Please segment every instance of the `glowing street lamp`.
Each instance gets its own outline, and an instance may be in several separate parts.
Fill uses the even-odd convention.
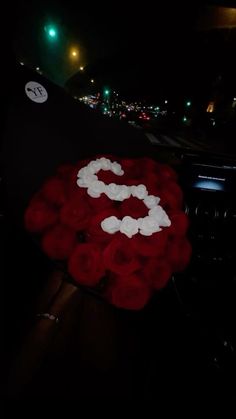
[[[70,53],[70,58],[73,60],[77,60],[79,56],[79,52],[77,48],[71,48]]]
[[[47,25],[49,26],[45,26],[44,29],[46,33],[49,40],[56,40],[58,35],[57,28],[53,25]]]

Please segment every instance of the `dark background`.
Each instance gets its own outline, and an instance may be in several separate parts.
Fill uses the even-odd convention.
[[[87,68],[87,72],[93,77],[102,79],[104,83],[111,84],[127,97],[133,98],[158,99],[166,96],[173,97],[184,94],[199,95],[209,92],[218,77],[225,76],[232,86],[235,69],[232,50],[236,32],[226,29],[210,32],[201,31],[207,7],[217,5],[234,7],[235,3],[231,1],[151,2],[119,2],[107,4],[101,2],[92,4],[68,1],[34,1],[19,1],[11,14],[11,34],[13,48],[18,58],[31,66],[39,66],[45,74],[58,83],[64,85],[68,79],[76,73],[76,69],[68,59],[67,51],[70,45],[78,44],[81,55],[81,61]],[[57,26],[59,35],[57,43],[51,46],[45,38],[44,25],[51,22]],[[213,27],[217,22],[217,15],[213,20]]]

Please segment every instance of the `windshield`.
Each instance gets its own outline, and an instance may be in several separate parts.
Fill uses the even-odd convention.
[[[145,132],[150,142],[161,146],[180,147],[197,150],[209,150],[218,153],[236,155],[236,129],[235,124],[236,102],[235,63],[234,54],[236,42],[236,8],[232,2],[220,1],[190,2],[184,5],[179,1],[175,5],[162,2],[154,5],[143,3],[128,6],[125,2],[115,5],[89,4],[73,3],[69,1],[50,1],[44,2],[32,1],[29,5],[22,1],[16,5],[13,29],[11,36],[13,49],[19,64],[29,67],[63,87],[77,100],[110,118],[115,118]]]

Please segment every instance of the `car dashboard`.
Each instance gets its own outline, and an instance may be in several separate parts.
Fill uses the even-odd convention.
[[[236,317],[235,304],[236,286],[236,248],[235,244],[236,222],[236,160],[228,156],[220,156],[212,153],[198,152],[169,147],[165,148],[161,147],[156,149],[156,154],[160,160],[171,165],[177,172],[179,176],[179,183],[184,193],[184,210],[190,221],[188,236],[192,246],[192,255],[190,263],[185,271],[172,276],[167,292],[170,301],[170,294],[175,295],[171,305],[177,304],[180,314],[177,323],[177,329],[180,322],[186,326],[179,330],[175,340],[171,344],[175,345],[178,340],[182,341],[180,352],[191,340],[192,354],[191,365],[195,364],[196,368],[209,378],[208,384],[214,387],[213,395],[215,391],[223,394],[223,386],[229,395],[233,388],[230,384],[233,377],[236,351],[235,321]]]

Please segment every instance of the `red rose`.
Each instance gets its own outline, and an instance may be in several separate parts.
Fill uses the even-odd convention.
[[[147,282],[152,287],[157,290],[162,289],[167,283],[171,276],[171,268],[169,264],[165,261],[156,258],[152,258],[147,260],[142,272],[143,276]]]
[[[147,303],[151,295],[150,288],[142,281],[138,275],[132,274],[133,275],[116,276],[115,280],[111,286],[108,292],[108,297],[109,301],[117,307],[126,309],[135,310],[139,310],[143,308]]]
[[[190,244],[186,238],[172,238],[174,239],[170,240],[167,248],[167,256],[168,260],[170,263],[173,271],[175,272],[179,272],[184,270],[187,266],[189,262],[191,257],[192,249]]]
[[[155,233],[150,236],[144,236],[140,234],[136,234],[132,239],[132,245],[137,253],[141,256],[158,256],[164,254],[166,250],[168,239],[168,228],[164,228],[162,231]]]
[[[123,201],[120,206],[120,211],[122,215],[122,217],[127,215],[132,217],[135,218],[143,217],[148,215],[148,210],[146,206],[142,201],[135,197],[133,197],[131,196],[130,198]]]
[[[51,229],[43,235],[42,243],[42,247],[44,251],[50,258],[59,260],[63,259],[67,259],[70,255],[76,243],[76,235],[74,231],[65,226],[61,225],[57,225]]]
[[[160,176],[157,174],[153,172],[149,172],[146,176],[144,182],[143,180],[143,184],[145,184],[147,188],[149,196],[150,195],[159,196],[160,188],[161,190],[160,183]]]
[[[165,164],[158,163],[158,171],[160,175],[163,180],[171,180],[176,181],[178,177],[176,172],[169,166]]]
[[[87,189],[85,188],[81,188],[77,185],[78,173],[81,168],[87,166],[87,164],[91,161],[86,159],[87,160],[82,160],[75,165],[73,167],[67,179],[67,188],[68,196],[71,197],[76,193],[79,191],[81,193],[85,195],[86,194],[87,196]]]
[[[106,244],[112,240],[114,236],[104,231],[101,227],[101,222],[106,218],[111,216],[115,216],[119,219],[119,214],[117,210],[113,208],[109,208],[102,211],[92,216],[89,223],[88,227],[86,231],[86,240],[89,242],[95,242],[103,244]]]
[[[137,178],[127,177],[125,180],[125,185],[130,186],[137,186],[141,184],[145,184],[144,179],[142,178]]]
[[[86,192],[85,188],[81,188],[77,185],[78,173],[78,168],[74,166],[67,181],[67,189],[68,197],[70,198],[74,196],[72,195],[79,193],[81,194]]]
[[[57,222],[58,216],[55,210],[48,204],[42,200],[33,199],[26,211],[24,219],[26,229],[31,232],[41,232],[47,228],[53,225]]]
[[[137,255],[134,251],[131,245],[130,240],[125,238],[121,234],[115,233],[116,235],[104,250],[104,263],[107,269],[115,273],[122,275],[127,275],[132,273],[136,271],[140,268],[140,261]]]
[[[98,198],[93,198],[87,194],[87,192],[86,191],[87,197],[86,195],[86,199],[90,206],[93,213],[95,213],[95,214],[99,212],[110,208],[114,208],[114,201],[113,201],[106,196],[105,194],[100,194],[102,195]]]
[[[117,184],[126,184],[126,178],[125,174],[121,176],[115,175],[113,172],[109,171],[100,170],[97,174],[99,180],[104,182],[106,184],[114,183]]]
[[[90,220],[91,212],[90,208],[85,199],[82,199],[80,193],[79,195],[72,198],[61,208],[60,215],[61,222],[66,225],[77,231],[83,230],[87,227]]]
[[[121,162],[122,169],[124,170],[124,174],[128,181],[131,179],[138,181],[138,183],[142,183],[141,182],[140,180],[143,178],[144,174],[140,169],[140,165],[138,163],[138,159],[122,159]],[[137,183],[133,183],[134,185]],[[128,185],[127,181],[126,184]]]
[[[56,177],[49,179],[44,185],[42,189],[42,193],[45,198],[49,203],[61,206],[66,202],[67,195],[66,194],[66,187],[65,182],[61,179],[60,179]]]
[[[144,158],[137,159],[137,163],[140,167],[140,169],[142,172],[142,176],[146,176],[147,174],[152,172],[157,173],[158,173],[159,169],[159,164],[154,160],[153,159],[144,157]]]
[[[58,176],[63,180],[68,181],[70,178],[72,173],[75,168],[75,166],[70,164],[65,164],[58,167],[57,172]]]
[[[70,257],[68,265],[68,270],[71,275],[75,281],[83,285],[90,286],[95,286],[105,274],[105,270],[103,262],[102,254],[100,248],[96,244],[90,243],[86,243],[82,244],[79,244],[74,250]]]
[[[176,211],[178,212],[169,213],[169,217],[171,221],[171,226],[169,227],[169,231],[170,235],[175,236],[182,236],[186,235],[189,225],[189,220],[187,216],[184,212],[180,211]]]
[[[177,197],[179,203],[180,203],[181,206],[183,202],[183,193],[180,187],[176,182],[172,181],[167,183],[166,184],[165,186],[168,191]]]
[[[139,158],[137,159],[122,159],[121,162],[122,169],[123,169],[128,180],[129,179],[135,179],[139,181],[139,183],[144,183],[143,180],[150,172],[156,173],[158,169],[158,164],[153,160],[149,158]],[[134,185],[137,183],[133,183]]]
[[[172,210],[181,210],[182,206],[182,196],[178,195],[178,191],[176,194],[166,188],[164,188],[162,187],[159,192],[159,197],[161,198],[160,203],[161,206],[168,212]]]

